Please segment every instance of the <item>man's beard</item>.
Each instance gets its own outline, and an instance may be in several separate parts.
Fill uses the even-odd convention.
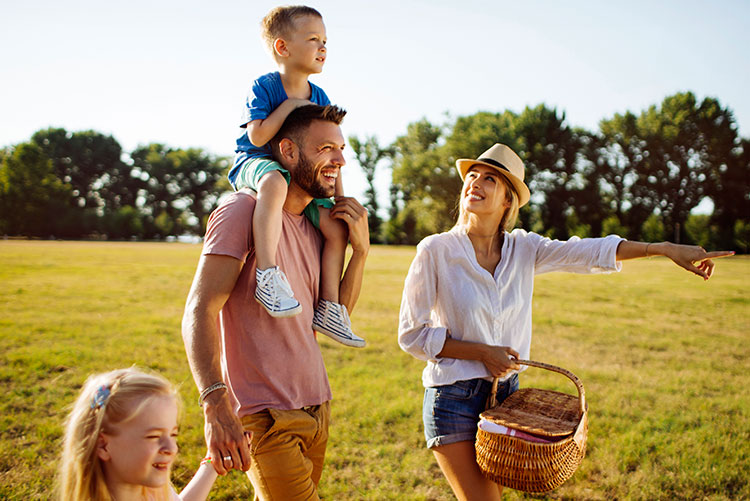
[[[290,170],[291,181],[294,183],[314,198],[328,198],[334,195],[334,188],[324,186],[316,177],[315,167],[311,161],[300,151],[298,164],[294,168]]]

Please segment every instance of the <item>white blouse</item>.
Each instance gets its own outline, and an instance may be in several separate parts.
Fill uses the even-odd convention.
[[[534,275],[554,271],[564,271],[580,273],[607,273],[621,270],[621,263],[616,261],[616,250],[622,239],[614,234],[603,238],[572,238],[566,241],[554,240],[518,229],[505,233],[500,260],[493,275],[479,265],[473,246],[464,228],[457,227],[447,232],[426,237],[417,247],[417,252],[406,277],[400,312],[398,340],[401,348],[415,357],[427,361],[422,378],[424,387],[451,384],[460,380],[492,377],[481,361],[437,357],[443,348],[448,330],[453,339],[499,346],[511,346],[524,360],[529,358],[532,327],[531,311]]]

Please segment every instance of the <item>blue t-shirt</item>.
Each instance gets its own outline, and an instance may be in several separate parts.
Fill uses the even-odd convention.
[[[230,181],[234,184],[239,166],[247,160],[253,158],[272,158],[271,147],[267,144],[261,147],[254,146],[247,136],[246,129],[248,123],[254,120],[267,118],[276,108],[288,98],[278,71],[261,76],[255,80],[246,99],[242,113],[241,126],[242,134],[237,138],[234,163],[228,175]],[[330,101],[323,89],[308,81],[311,91],[310,101],[321,106],[329,105]]]

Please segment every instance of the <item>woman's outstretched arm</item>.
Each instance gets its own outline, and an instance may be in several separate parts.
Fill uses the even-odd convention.
[[[676,244],[669,242],[651,243],[622,240],[617,249],[616,260],[624,260],[661,255],[667,257],[679,266],[707,280],[712,276],[715,265],[712,259],[735,255],[734,251],[719,251],[707,252],[702,247]]]

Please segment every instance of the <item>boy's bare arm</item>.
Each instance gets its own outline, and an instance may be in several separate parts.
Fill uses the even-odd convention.
[[[275,110],[264,119],[253,120],[247,124],[247,136],[255,147],[262,147],[271,140],[280,129],[288,115],[296,108],[313,103],[309,100],[303,99],[290,98],[281,103]]]

